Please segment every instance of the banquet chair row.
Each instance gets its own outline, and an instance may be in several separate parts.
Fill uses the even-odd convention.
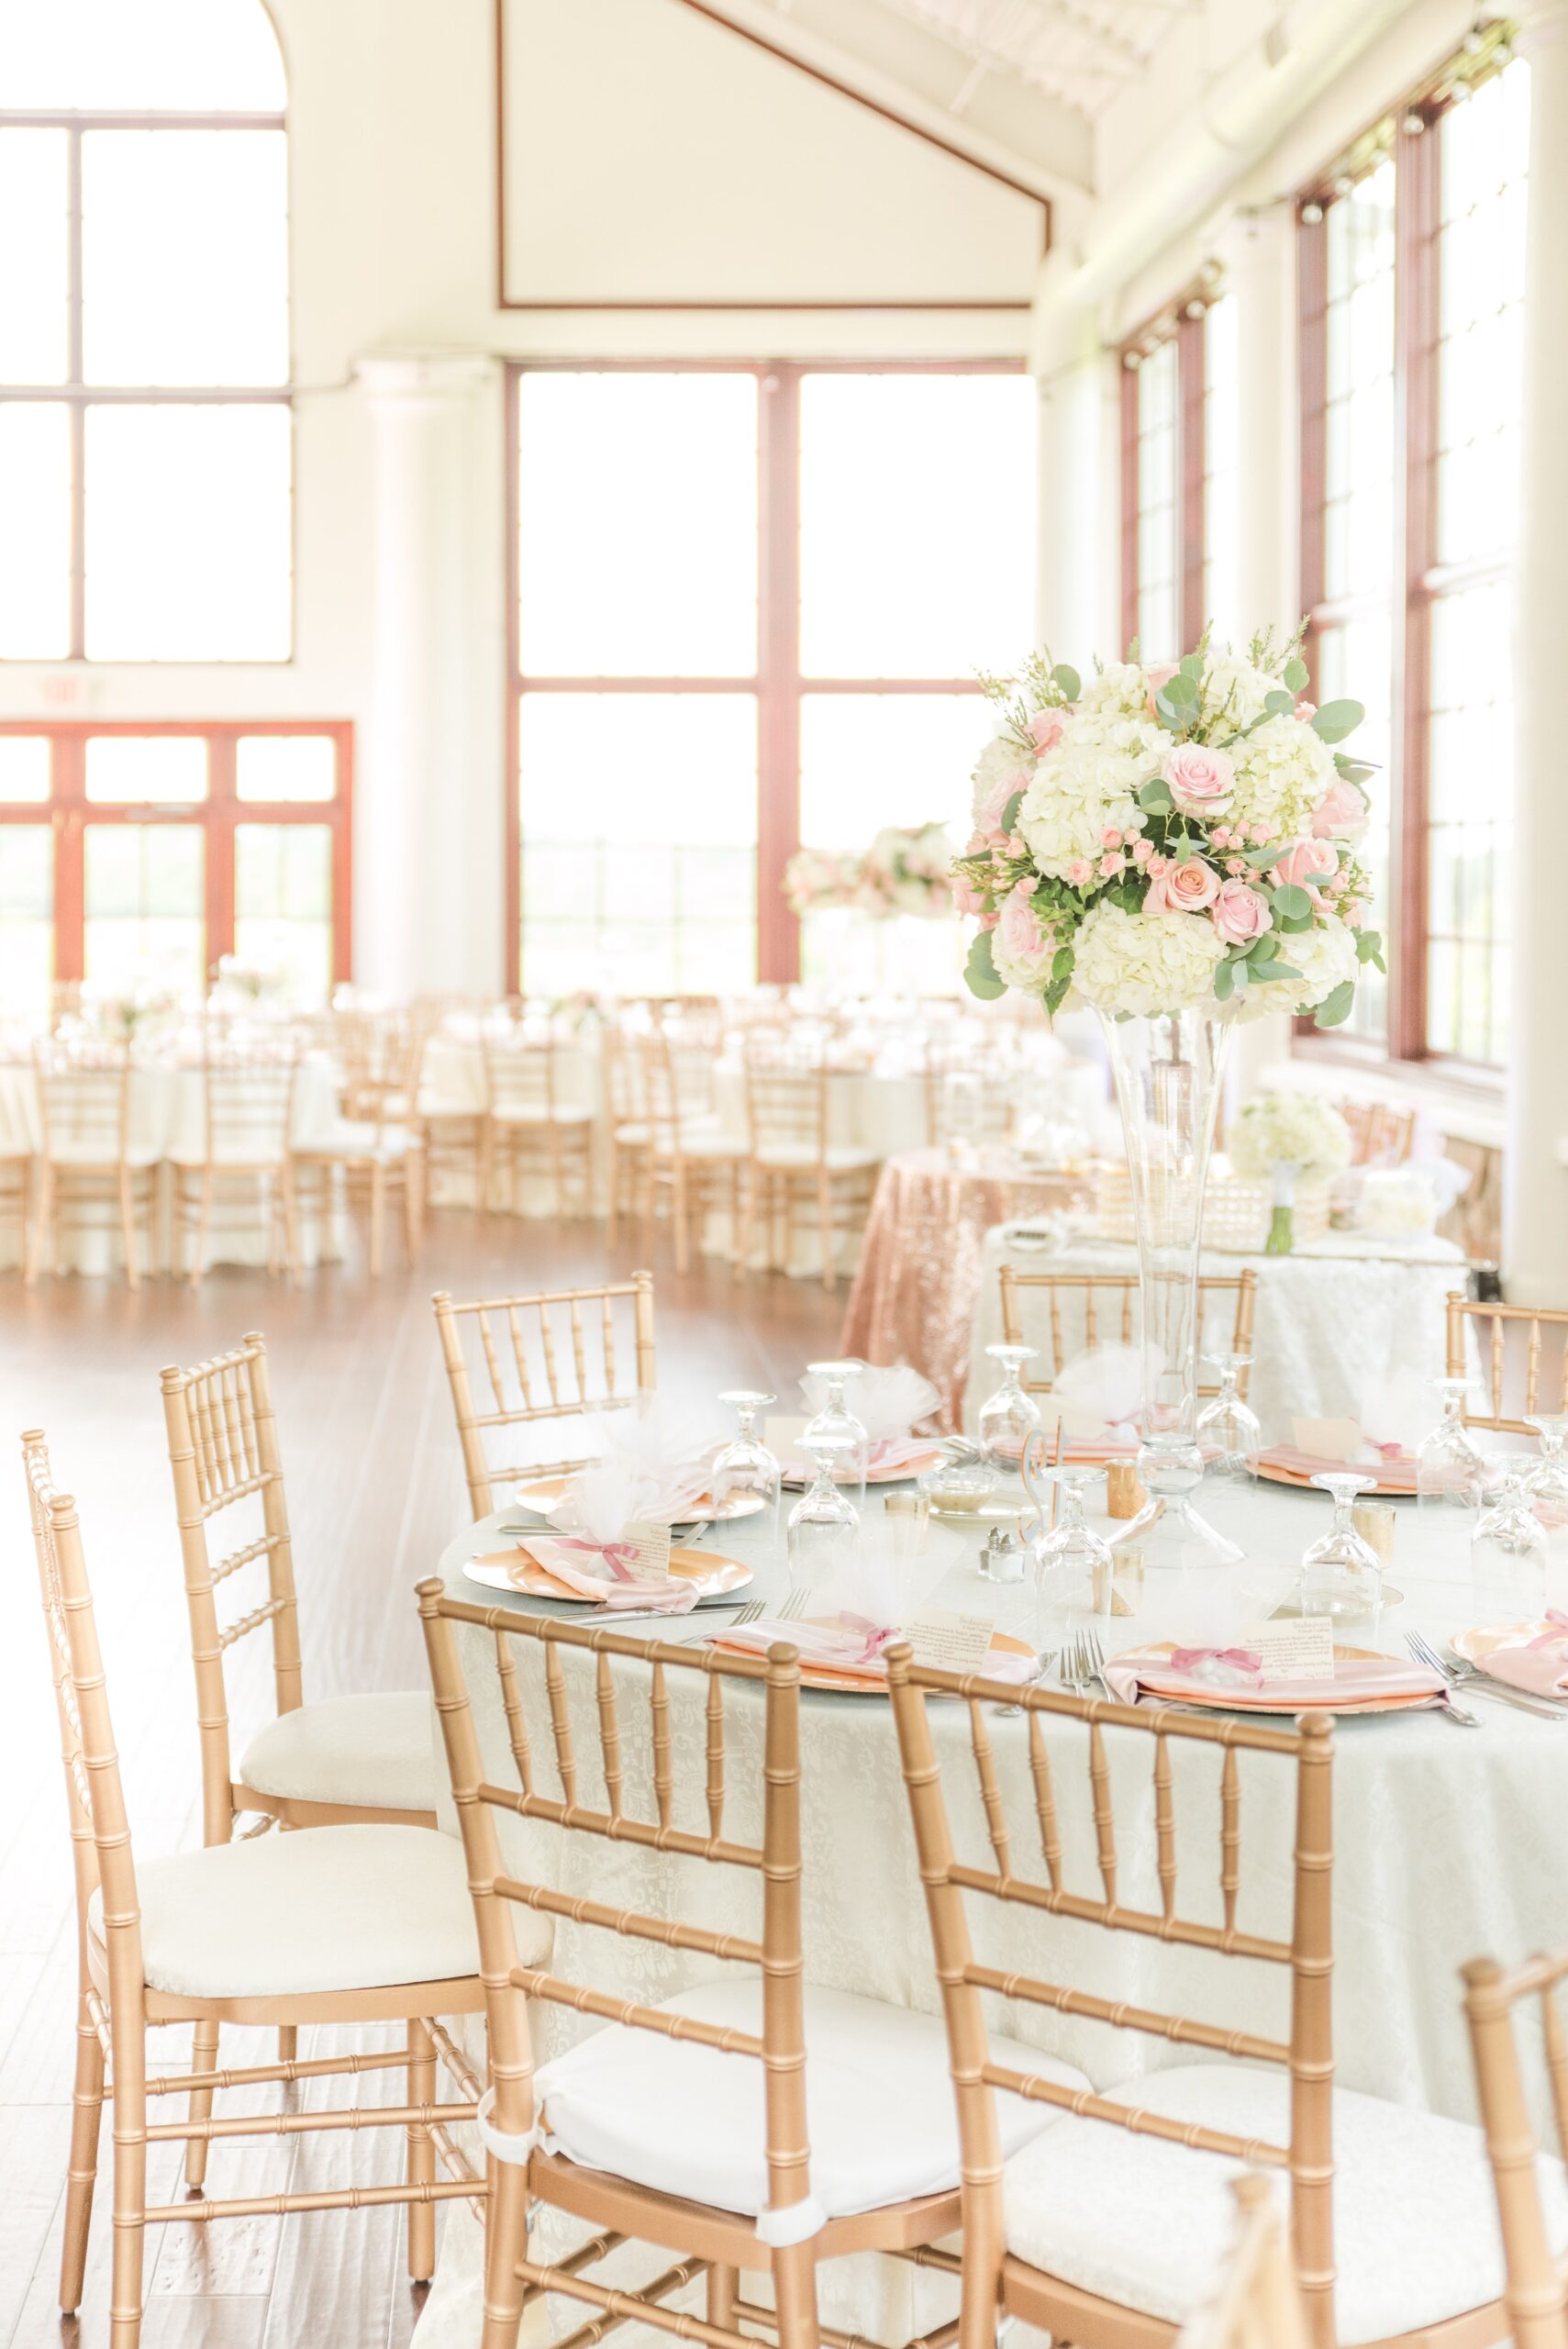
[[[1033,1345],[1042,1359],[1040,1372],[1021,1381],[1029,1394],[1048,1393],[1062,1368],[1085,1349],[1113,1342],[1127,1347],[1134,1344],[1139,1275],[1019,1271],[1008,1263],[998,1271],[1004,1342]],[[1222,1350],[1237,1355],[1251,1355],[1257,1292],[1257,1271],[1249,1265],[1235,1275],[1200,1275],[1197,1283],[1197,1350],[1201,1359],[1222,1341]],[[1218,1394],[1219,1383],[1198,1377],[1195,1392],[1202,1397]],[[1251,1363],[1238,1374],[1238,1391],[1244,1400],[1250,1388]],[[1029,1299],[1040,1298],[1042,1310],[1031,1309]]]
[[[1466,1401],[1463,1416],[1466,1425],[1524,1435],[1530,1434],[1533,1416],[1568,1414],[1568,1309],[1474,1300],[1461,1293],[1451,1293],[1446,1303],[1446,1375],[1460,1379],[1472,1375],[1468,1339],[1473,1339],[1483,1365],[1485,1408]]]

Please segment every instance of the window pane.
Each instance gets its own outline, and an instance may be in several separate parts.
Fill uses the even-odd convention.
[[[235,954],[240,963],[285,977],[292,993],[301,1001],[324,1002],[330,989],[332,972],[331,829],[324,825],[266,825],[241,823],[235,831]]]
[[[1325,504],[1325,591],[1329,597],[1387,596],[1393,579],[1395,436],[1394,385],[1395,168],[1386,161],[1329,207],[1327,216],[1327,380]]]
[[[207,744],[200,736],[116,735],[90,737],[85,746],[85,796],[90,802],[167,805],[204,800],[207,795]]]
[[[1034,636],[1037,390],[1021,375],[865,374],[806,374],[801,384],[801,666],[808,676],[954,677],[1011,667]]]
[[[1522,361],[1523,284],[1529,132],[1529,66],[1519,60],[1481,88],[1467,104],[1452,106],[1440,120],[1441,223],[1439,233],[1440,335],[1439,348],[1438,557],[1446,563],[1508,553],[1517,534]]]
[[[97,660],[273,661],[287,658],[290,640],[290,414],[284,406],[198,407],[177,405],[88,407],[86,418],[86,652]]]
[[[117,991],[136,985],[196,995],[204,986],[206,963],[204,899],[204,834],[199,825],[88,824],[84,838],[84,977],[92,986]]]
[[[53,964],[53,834],[49,825],[0,825],[0,1014],[8,1021],[31,1022],[47,1017]]]
[[[67,135],[62,129],[15,128],[0,131],[0,382],[26,385],[62,383],[68,373],[68,235]]]
[[[1429,710],[1429,930],[1427,1049],[1490,1063],[1501,1063],[1507,1021],[1506,978],[1512,796],[1511,586],[1504,580],[1437,598],[1431,611],[1431,701]],[[1475,792],[1476,775],[1486,778],[1485,794]]]
[[[521,702],[522,972],[525,990],[554,995],[602,984],[608,970],[620,991],[738,991],[755,978],[756,704],[751,694],[588,696],[529,693]]]
[[[50,791],[50,745],[47,737],[0,734],[0,803],[39,802],[48,800]]]
[[[337,744],[331,736],[287,735],[244,736],[237,742],[237,796],[242,801],[279,803],[330,801],[338,795]]]
[[[537,675],[752,675],[757,665],[757,379],[751,374],[550,373],[525,373],[519,385],[519,651],[523,673]]]
[[[0,11],[0,88],[9,107],[233,110],[280,111],[286,101],[283,65],[275,35],[261,0],[47,0],[47,5],[16,0]]]
[[[62,404],[0,403],[0,658],[63,659],[71,651],[70,519],[71,462],[69,412]]]
[[[1137,441],[1137,634],[1145,660],[1174,659],[1180,652],[1181,616],[1178,605],[1177,528],[1177,487],[1179,473],[1178,346],[1169,339],[1144,357],[1137,372],[1138,437]]]
[[[1204,434],[1205,449],[1203,614],[1220,640],[1234,645],[1245,640],[1250,623],[1240,612],[1238,573],[1240,530],[1239,440],[1240,434],[1238,311],[1236,296],[1226,295],[1208,307],[1204,319]]]
[[[1387,613],[1375,612],[1323,631],[1318,641],[1316,660],[1318,701],[1350,697],[1362,702],[1367,714],[1350,748],[1376,770],[1368,785],[1371,820],[1358,853],[1373,878],[1373,904],[1368,924],[1387,935],[1390,915],[1392,659],[1390,624]],[[1362,964],[1347,1030],[1378,1039],[1385,1035],[1387,981],[1372,964]]]
[[[967,834],[972,771],[981,750],[995,730],[995,712],[981,696],[806,695],[802,701],[800,827],[802,842],[813,848],[864,850],[883,826],[940,821],[951,825],[956,837]]]
[[[286,140],[283,131],[187,130],[101,130],[83,139],[83,374],[87,382],[121,385],[261,385],[284,383],[288,375]]]

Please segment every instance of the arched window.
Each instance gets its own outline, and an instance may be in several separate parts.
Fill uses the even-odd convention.
[[[285,83],[278,41],[261,0],[0,0],[0,659],[179,662],[284,661],[291,643],[291,514]]]

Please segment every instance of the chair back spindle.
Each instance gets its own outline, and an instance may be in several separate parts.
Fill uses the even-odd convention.
[[[1061,1371],[1081,1351],[1105,1344],[1134,1345],[1140,1327],[1138,1275],[1040,1271],[1025,1272],[1004,1263],[998,1275],[1005,1342],[1034,1345],[1044,1359],[1040,1374],[1022,1382],[1030,1394],[1049,1392]],[[1258,1275],[1251,1265],[1233,1275],[1199,1275],[1195,1340],[1201,1358],[1214,1336],[1222,1337],[1229,1353],[1251,1354]],[[1198,1377],[1195,1391],[1205,1397],[1218,1394],[1220,1382]],[[1250,1387],[1251,1365],[1240,1376],[1237,1388],[1244,1399]]]
[[[1467,1338],[1472,1332],[1481,1359],[1486,1408],[1465,1408],[1464,1420],[1467,1426],[1529,1435],[1530,1416],[1568,1413],[1568,1309],[1473,1300],[1454,1291],[1447,1299],[1447,1375],[1459,1379],[1471,1374]]]

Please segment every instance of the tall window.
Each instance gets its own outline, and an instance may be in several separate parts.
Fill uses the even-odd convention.
[[[1122,516],[1121,610],[1124,642],[1137,639],[1146,660],[1173,659],[1195,646],[1207,624],[1229,640],[1240,626],[1235,577],[1238,546],[1236,433],[1238,394],[1235,301],[1207,286],[1131,340],[1123,350],[1121,484]]]
[[[1510,572],[1517,521],[1529,69],[1493,49],[1472,66],[1474,83],[1451,78],[1368,142],[1355,170],[1303,206],[1301,236],[1304,599],[1312,615],[1310,650],[1319,697],[1354,696],[1368,708],[1353,748],[1376,765],[1367,854],[1393,950],[1387,986],[1366,969],[1351,1028],[1393,1057],[1497,1065],[1506,1035],[1507,849],[1511,801]]]
[[[0,724],[0,996],[8,1018],[34,1019],[48,1010],[51,981],[81,980],[111,992],[140,985],[198,997],[217,960],[226,953],[282,978],[300,1002],[320,1002],[350,972],[350,843],[351,729],[305,723],[42,724],[16,720]]]
[[[1014,368],[816,368],[781,364],[514,372],[514,938],[526,989],[558,994],[613,974],[626,990],[719,990],[796,975],[800,941],[782,893],[783,870],[795,846],[863,850],[881,826],[967,818],[969,769],[993,725],[974,673],[1011,665],[1033,641],[1034,387]]]
[[[51,0],[0,10],[0,658],[118,662],[283,661],[291,640],[291,492],[284,85],[277,42],[261,0]]]

